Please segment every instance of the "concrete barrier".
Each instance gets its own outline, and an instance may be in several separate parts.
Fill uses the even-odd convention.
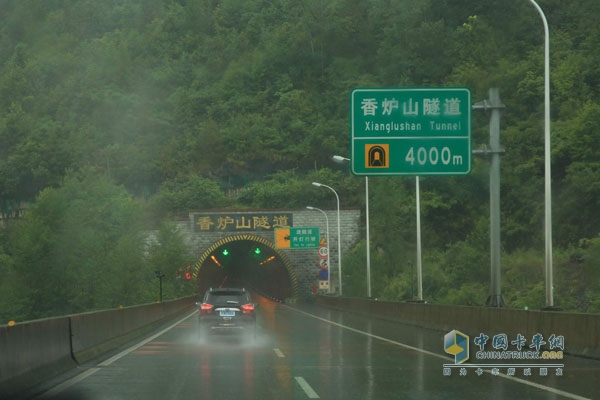
[[[82,314],[71,316],[72,336],[72,347],[73,357],[80,363],[85,362],[132,339],[155,329],[156,325],[161,322],[191,308],[195,303],[195,298],[186,298],[181,300],[130,307],[115,310],[111,310]]]
[[[110,310],[19,323],[12,326],[0,326],[0,399],[13,398],[18,394],[76,366],[81,363],[114,349],[137,337],[150,332],[169,320],[193,308],[196,296],[167,302]]]
[[[10,398],[13,393],[28,387],[35,376],[35,382],[40,382],[76,366],[71,356],[71,351],[69,331],[69,317],[46,319],[17,324],[13,326],[0,326],[0,399]]]
[[[437,330],[444,333],[456,329],[472,337],[483,333],[491,337],[501,333],[513,338],[520,334],[526,337],[529,342],[536,333],[541,333],[546,341],[552,334],[565,337],[564,352],[568,354],[600,359],[600,314],[589,314],[548,311],[530,311],[514,309],[437,305],[413,303],[389,302],[365,299],[324,296],[317,296],[317,303],[322,306],[388,319],[403,323]]]

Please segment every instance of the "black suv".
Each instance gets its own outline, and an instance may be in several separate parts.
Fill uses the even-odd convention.
[[[253,339],[255,335],[256,316],[255,313],[256,304],[252,302],[250,294],[246,289],[240,288],[212,288],[207,290],[201,303],[199,303],[199,316],[200,330],[202,334],[207,334],[219,332],[238,332],[244,334],[249,338]]]

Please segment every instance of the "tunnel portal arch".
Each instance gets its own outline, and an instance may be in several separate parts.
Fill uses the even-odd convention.
[[[294,298],[298,296],[298,287],[296,274],[289,259],[285,253],[274,247],[273,241],[257,235],[249,234],[232,234],[216,241],[205,250],[195,264],[191,275],[197,281],[199,294],[211,287],[243,286],[276,300],[283,301],[288,298]]]

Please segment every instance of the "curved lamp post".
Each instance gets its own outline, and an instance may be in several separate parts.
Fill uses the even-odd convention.
[[[365,210],[366,218],[366,258],[367,280],[367,297],[371,299],[371,282],[370,259],[370,234],[369,211],[369,183],[368,176],[365,176],[365,202],[366,212]],[[350,162],[350,159],[339,155],[335,155],[331,158],[336,162],[340,163],[345,162]]]
[[[330,285],[330,281],[329,260],[330,256],[329,245],[329,226],[328,217],[326,213],[326,212],[321,209],[315,207],[307,206],[306,209],[319,211],[325,216],[326,224],[326,233],[327,249],[328,271],[327,276],[328,288],[327,293],[331,293]]]
[[[530,1],[538,12],[543,22],[545,37],[545,48],[544,55],[545,61],[544,65],[545,85],[545,172],[545,256],[546,278],[546,307],[553,307],[553,280],[552,245],[552,228],[551,195],[551,160],[550,137],[550,94],[549,49],[549,32],[548,23],[544,13],[540,6],[533,0]]]
[[[319,187],[324,187],[330,190],[335,194],[337,203],[337,222],[338,238],[337,236],[338,242],[338,264],[339,286],[339,295],[342,296],[342,281],[341,250],[341,240],[340,217],[340,206],[339,197],[336,191],[332,187],[316,182],[312,182],[312,185]]]

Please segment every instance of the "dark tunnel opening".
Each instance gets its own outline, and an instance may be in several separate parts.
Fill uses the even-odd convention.
[[[197,264],[194,273],[198,283],[199,293],[203,293],[210,287],[244,287],[261,295],[279,301],[292,297],[296,297],[295,278],[287,257],[273,248],[271,242],[258,236],[242,235],[238,235],[222,239],[207,249]]]

